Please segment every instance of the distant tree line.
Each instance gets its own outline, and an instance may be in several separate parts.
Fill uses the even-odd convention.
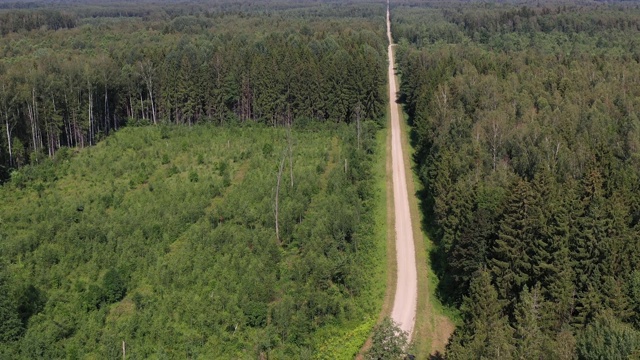
[[[76,17],[71,14],[54,10],[17,10],[9,12],[0,13],[0,34],[5,35],[11,32],[16,32],[22,30],[28,31],[45,27],[52,30],[75,27],[77,23]]]
[[[107,39],[124,35],[112,26],[91,25],[73,33],[70,40],[54,36],[57,32],[32,33],[30,39],[49,39],[55,51],[46,48],[25,53],[17,43],[7,42],[6,57],[0,61],[0,112],[3,131],[0,137],[0,158],[6,176],[8,169],[36,161],[43,156],[53,156],[60,147],[90,146],[106,135],[126,124],[156,124],[161,123],[192,124],[200,122],[261,122],[273,125],[285,124],[297,121],[348,122],[378,118],[383,114],[385,73],[385,40],[371,29],[345,30],[338,35],[304,26],[296,31],[281,32],[275,31],[259,36],[241,31],[237,35],[211,33],[207,18],[178,17],[169,22],[160,22],[163,34],[148,35],[143,29],[124,46]],[[84,34],[98,35],[102,42],[100,49],[89,39],[82,38]]]

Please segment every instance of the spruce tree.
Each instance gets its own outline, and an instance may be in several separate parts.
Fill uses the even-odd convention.
[[[608,310],[597,316],[595,321],[587,326],[578,336],[578,350],[579,358],[588,360],[593,359],[637,359],[640,354],[640,333],[631,326],[622,322],[618,319]]]
[[[549,301],[545,303],[547,308],[545,312],[545,327],[554,331],[560,331],[565,325],[569,323],[574,309],[575,295],[575,275],[571,259],[568,239],[572,236],[575,219],[577,215],[574,210],[577,198],[572,190],[571,184],[566,184],[562,195],[558,195],[561,199],[551,212],[546,231],[550,240],[550,246],[551,264],[549,276],[541,281],[543,285],[543,292]]]
[[[529,184],[523,180],[519,180],[515,186],[504,210],[497,239],[492,249],[491,271],[494,277],[500,298],[513,303],[521,289],[529,281],[532,271],[530,249],[535,240],[530,217],[534,209],[534,198]]]
[[[588,171],[582,183],[582,189],[581,200],[582,212],[576,223],[576,236],[572,237],[572,241],[570,245],[572,258],[576,275],[576,293],[577,301],[576,308],[577,314],[574,320],[579,323],[585,324],[596,315],[601,306],[602,300],[601,286],[602,282],[601,263],[603,259],[603,247],[607,226],[605,215],[605,200],[603,196],[602,178],[597,168]]]
[[[536,284],[530,291],[526,284],[520,295],[520,300],[516,306],[515,315],[515,322],[516,359],[543,359],[543,350],[546,340],[541,327],[541,311],[543,302],[540,285]]]
[[[476,273],[470,285],[469,296],[464,298],[461,308],[464,321],[463,327],[455,333],[447,355],[451,359],[483,358],[488,359],[513,359],[513,329],[510,327],[501,302],[498,299],[497,291],[491,283],[491,278],[488,270],[481,270]]]
[[[495,231],[494,220],[492,215],[487,209],[477,209],[473,214],[473,220],[467,226],[461,235],[458,241],[454,243],[448,257],[448,262],[454,283],[454,289],[457,298],[461,300],[463,295],[467,293],[472,276],[479,270],[486,268],[489,254],[489,247],[492,242]]]
[[[557,230],[553,227],[552,217],[556,210],[556,202],[553,198],[554,182],[553,175],[548,170],[543,170],[537,174],[532,184],[532,199],[531,210],[528,215],[529,229],[532,239],[531,243],[527,244],[528,250],[531,260],[531,267],[530,285],[537,282],[545,289],[555,274],[553,264],[553,255],[556,240],[552,233]]]

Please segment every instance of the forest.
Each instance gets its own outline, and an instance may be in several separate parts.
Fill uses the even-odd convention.
[[[533,5],[475,3],[402,1],[392,4],[392,29],[397,45],[398,71],[402,81],[400,97],[411,124],[417,174],[425,189],[420,195],[427,228],[436,244],[430,259],[439,278],[439,298],[460,310],[459,324],[448,345],[446,359],[628,359],[640,356],[640,68],[640,10],[636,3],[580,4],[545,2]]]
[[[59,2],[0,0],[0,359],[103,358],[339,359],[355,357],[377,322],[386,286],[385,140],[386,76],[385,3],[366,1],[140,1],[63,0]],[[640,357],[640,7],[635,2],[541,1],[534,3],[400,0],[391,2],[392,31],[401,86],[399,96],[410,125],[424,229],[435,244],[429,254],[438,298],[456,314],[457,326],[442,357],[449,359],[631,359]]]
[[[172,4],[115,6],[90,4],[49,9],[15,9],[0,11],[0,114],[3,129],[0,146],[0,178],[7,179],[12,169],[53,156],[61,147],[89,147],[123,126],[149,124],[244,123],[249,122],[278,125],[294,122],[321,122],[348,123],[381,118],[384,114],[384,98],[386,50],[383,4],[371,5],[348,4],[337,9],[322,3],[316,6],[286,2],[267,12],[268,7],[244,10],[243,3],[221,3],[210,9],[196,3],[191,6]]]
[[[378,318],[386,286],[385,130],[386,43],[383,5],[355,1],[336,4],[283,1],[271,3],[222,1],[208,3],[67,1],[53,3],[0,1],[0,336],[0,359],[97,358],[101,359],[192,358],[217,359],[353,359],[370,334]]]
[[[63,147],[52,160],[24,168],[0,189],[0,288],[0,316],[1,321],[0,358],[122,358],[124,341],[128,358],[348,358],[357,353],[373,326],[385,285],[376,282],[384,269],[385,233],[374,226],[380,191],[376,190],[371,156],[366,153],[376,151],[375,126],[365,126],[359,151],[354,127],[318,128],[305,130],[264,127],[220,127],[204,124],[192,126],[128,127],[75,155]]]

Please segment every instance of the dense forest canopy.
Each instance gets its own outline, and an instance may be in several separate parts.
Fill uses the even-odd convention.
[[[385,115],[386,45],[383,2],[292,1],[0,1],[0,358],[121,358],[126,345],[128,358],[338,358],[354,356],[373,326],[382,296],[384,255],[375,170],[381,152],[375,135]],[[638,357],[640,350],[640,8],[635,2],[547,1],[476,2],[403,0],[390,3],[401,88],[399,96],[411,123],[417,175],[424,186],[422,207],[436,245],[430,257],[439,280],[438,296],[460,311],[460,325],[449,342],[446,358],[593,359]]]
[[[446,357],[453,359],[485,358],[572,359],[626,358],[640,354],[640,271],[640,65],[640,11],[636,4],[576,5],[549,2],[536,6],[443,2],[421,5],[408,3],[392,7],[393,32],[397,42],[402,101],[414,127],[417,170],[426,190],[422,200],[427,217],[431,219],[437,244],[433,257],[440,279],[440,296],[461,309],[462,325],[452,337]]]
[[[275,2],[101,2],[1,2],[0,7],[0,246],[0,358],[129,358],[330,359],[354,357],[375,324],[384,294],[386,262],[383,147],[378,134],[385,117],[386,40],[384,30],[384,4],[279,1]]]
[[[193,124],[201,122],[226,123],[260,122],[274,125],[301,121],[346,122],[378,119],[384,114],[385,50],[383,4],[367,5],[352,3],[336,8],[322,2],[314,5],[283,2],[268,11],[262,10],[264,5],[221,3],[208,7],[202,4],[130,4],[124,7],[83,5],[62,10],[0,10],[2,36],[0,43],[0,111],[3,128],[0,146],[1,177],[6,178],[12,169],[53,155],[63,146],[80,147],[90,145],[126,124],[162,123]],[[139,10],[147,13],[128,17]]]

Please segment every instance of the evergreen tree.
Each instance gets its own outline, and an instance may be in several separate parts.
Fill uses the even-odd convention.
[[[532,210],[529,216],[530,230],[532,233],[532,243],[528,245],[531,261],[531,282],[536,282],[540,284],[542,288],[546,288],[555,276],[555,270],[553,264],[553,254],[557,249],[558,236],[563,236],[560,234],[554,234],[554,232],[558,232],[562,233],[563,229],[554,228],[557,223],[551,223],[556,209],[553,197],[554,183],[553,175],[549,171],[541,170],[536,176],[532,184]]]
[[[459,240],[453,244],[451,251],[448,257],[448,266],[450,267],[457,297],[461,300],[463,295],[467,294],[472,276],[478,271],[487,267],[490,247],[495,233],[493,217],[489,210],[483,209],[477,209],[473,213],[473,219],[466,227],[460,236]]]
[[[594,168],[588,172],[583,180],[581,200],[582,204],[582,212],[576,223],[576,235],[570,245],[572,261],[575,265],[577,302],[576,307],[577,314],[574,320],[580,323],[585,324],[593,318],[600,309],[602,301],[601,284],[602,277],[600,266],[604,256],[602,247],[607,229],[606,223],[602,185],[602,178],[599,171]]]
[[[531,248],[535,241],[535,224],[533,214],[538,210],[529,183],[520,179],[515,185],[504,210],[497,239],[492,249],[491,271],[494,276],[500,298],[509,302],[513,303],[521,289],[530,279],[532,273],[531,254]]]
[[[576,349],[577,344],[576,339],[569,327],[563,329],[559,332],[552,336],[552,339],[548,339],[547,346],[545,347],[543,356],[545,359],[564,360],[574,360],[577,358]]]
[[[448,359],[467,359],[471,358],[482,359],[513,359],[514,348],[513,341],[513,330],[510,326],[503,307],[498,299],[497,291],[491,283],[490,275],[487,270],[481,270],[476,273],[470,285],[469,296],[464,298],[461,308],[464,321],[464,325],[460,330],[455,332],[448,350]]]
[[[104,275],[103,280],[103,286],[105,299],[109,304],[116,302],[120,300],[125,296],[126,292],[126,285],[124,280],[122,276],[118,270],[112,268]]]
[[[546,311],[545,328],[551,328],[554,332],[559,331],[570,322],[574,309],[575,295],[575,275],[570,254],[569,241],[577,214],[573,211],[577,200],[570,184],[566,184],[562,195],[555,195],[562,198],[558,205],[552,206],[554,210],[550,213],[546,233],[550,240],[550,247],[551,263],[549,276],[543,279],[544,283],[543,292],[549,301],[545,303]]]
[[[546,339],[541,328],[541,310],[543,306],[540,286],[537,284],[530,292],[526,285],[520,294],[520,298],[515,311],[515,331],[516,353],[516,358],[521,359],[543,359],[543,350]]]
[[[640,333],[631,326],[620,321],[610,312],[604,312],[596,317],[595,321],[584,329],[580,334],[578,338],[578,350],[579,358],[587,360],[612,359],[624,359],[637,358],[640,354]]]

